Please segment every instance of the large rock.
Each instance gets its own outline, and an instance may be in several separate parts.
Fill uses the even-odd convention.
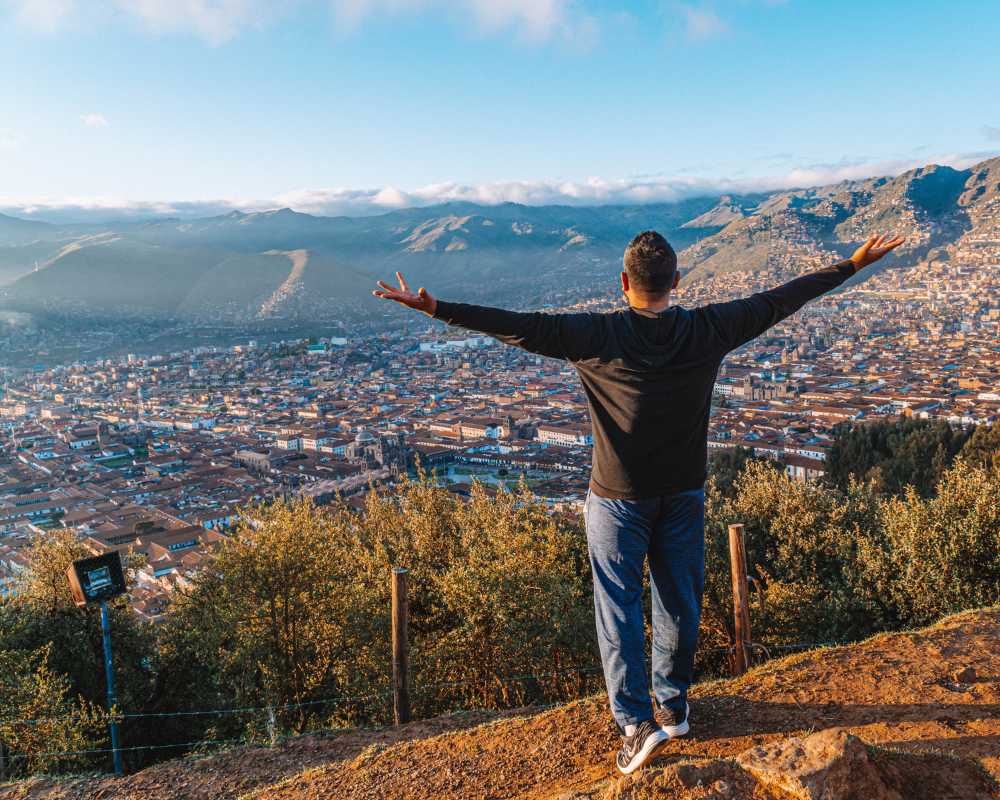
[[[762,784],[785,792],[798,800],[903,800],[900,794],[884,782],[879,771],[871,761],[866,744],[856,736],[835,727],[801,738],[797,737],[748,750],[737,757],[736,762]]]

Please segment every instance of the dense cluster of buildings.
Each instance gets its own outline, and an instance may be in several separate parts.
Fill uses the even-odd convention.
[[[323,504],[338,495],[359,505],[370,486],[391,484],[420,466],[460,494],[476,479],[493,486],[522,480],[555,507],[575,507],[584,497],[590,465],[591,434],[585,400],[571,366],[429,323],[425,326],[370,337],[202,348],[157,356],[125,358],[5,373],[0,409],[0,593],[16,578],[33,537],[44,528],[69,528],[94,551],[131,550],[146,557],[134,598],[137,610],[155,620],[163,611],[171,589],[188,581],[244,509],[270,497],[306,495]],[[867,281],[815,302],[728,358],[717,380],[709,448],[745,447],[780,461],[791,476],[804,481],[821,475],[834,426],[842,422],[908,416],[965,425],[992,424],[1000,415],[1000,251],[981,261],[983,243],[975,243],[975,256],[875,274]],[[789,277],[786,264],[762,272],[731,273],[681,289],[677,301],[691,306],[749,293]],[[603,311],[622,302],[610,292],[576,307]]]

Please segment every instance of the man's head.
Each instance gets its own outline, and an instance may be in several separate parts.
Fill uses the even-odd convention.
[[[631,305],[639,307],[654,305],[659,301],[665,301],[671,290],[676,287],[679,279],[676,254],[670,245],[660,234],[653,231],[644,231],[636,236],[629,244],[625,250],[623,262],[624,269],[621,275],[622,287]]]

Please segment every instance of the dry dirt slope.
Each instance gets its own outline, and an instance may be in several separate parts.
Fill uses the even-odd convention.
[[[549,710],[528,710],[491,719],[483,715],[459,715],[383,732],[354,732],[324,739],[307,738],[275,749],[233,751],[204,759],[171,761],[124,779],[102,778],[57,783],[29,782],[0,789],[0,798],[144,798],[244,798],[248,800],[311,800],[321,798],[410,798],[417,800],[528,798],[535,800],[639,800],[643,798],[677,798],[681,800],[784,800],[798,796],[758,782],[728,760],[756,746],[773,744],[809,732],[839,727],[885,749],[869,753],[870,769],[884,778],[888,793],[876,795],[859,784],[850,796],[859,800],[934,800],[1000,797],[990,776],[1000,780],[1000,608],[960,614],[922,631],[880,636],[859,645],[813,651],[770,663],[740,679],[697,686],[692,697],[692,734],[675,742],[637,778],[620,779],[613,774],[612,759],[616,743],[603,698],[592,698]]]

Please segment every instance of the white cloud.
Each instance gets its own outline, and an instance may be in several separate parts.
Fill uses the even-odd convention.
[[[11,128],[0,128],[0,151],[4,150],[8,151],[18,149],[21,145],[23,141],[23,137]]]
[[[978,151],[969,153],[953,153],[915,159],[898,159],[874,162],[863,161],[813,165],[793,169],[783,177],[788,186],[802,187],[826,185],[848,180],[859,180],[876,176],[897,175],[909,170],[929,164],[949,166],[958,169],[965,169],[997,154],[990,151]],[[779,184],[774,188],[783,188]]]
[[[11,9],[20,22],[30,28],[46,32],[51,32],[57,29],[75,8],[76,0],[0,0],[0,7],[5,6]]]
[[[215,44],[219,44],[232,38],[247,28],[261,27],[291,6],[295,0],[113,0],[117,6],[138,19],[153,31],[171,33],[176,32],[193,33]]]
[[[0,213],[8,213],[27,218],[36,218],[60,223],[77,222],[96,222],[128,218],[170,217],[174,216],[187,218],[208,216],[226,213],[235,209],[250,209],[259,207],[259,203],[246,199],[191,201],[138,201],[112,196],[64,197],[40,197],[28,199],[20,199],[0,196]]]
[[[702,41],[722,35],[728,32],[728,26],[711,7],[705,6],[697,7],[689,5],[681,5],[680,10],[685,20],[685,37],[691,41]]]
[[[459,21],[470,20],[481,32],[492,33],[507,29],[515,30],[521,38],[531,41],[542,41],[555,38],[588,44],[593,41],[597,31],[597,19],[580,11],[573,0],[330,0],[337,24],[343,29],[352,30],[369,18],[432,10],[441,12],[457,17]]]
[[[88,127],[99,128],[108,127],[109,123],[108,119],[103,114],[97,113],[87,113],[89,114],[82,115],[80,119],[84,125]]]
[[[270,198],[226,198],[211,200],[163,201],[133,201],[112,197],[19,199],[0,197],[0,212],[32,216],[59,221],[82,220],[98,221],[121,217],[168,216],[192,217],[216,215],[236,209],[248,211],[287,207],[310,214],[361,216],[384,213],[400,208],[428,206],[451,201],[464,201],[485,205],[513,202],[529,205],[562,204],[580,206],[669,202],[697,196],[767,191],[825,185],[883,175],[894,175],[927,163],[943,164],[963,169],[997,154],[986,152],[945,155],[917,160],[867,161],[801,167],[781,174],[736,179],[677,176],[650,176],[615,179],[592,178],[585,181],[517,181],[482,184],[442,183],[409,190],[391,186],[374,189],[314,188],[292,190]]]
[[[155,33],[189,33],[194,34],[214,44],[221,44],[248,28],[261,27],[301,0],[0,0],[0,8],[9,7],[21,23],[31,28],[50,32],[66,25],[71,18],[81,18],[84,11],[89,21],[108,22],[115,12],[122,13],[140,22],[143,27]]]
[[[441,183],[406,191],[392,186],[376,190],[361,190],[341,188],[295,190],[281,194],[271,201],[271,206],[287,206],[306,213],[321,214],[372,214],[407,207],[419,207],[454,201],[462,201],[485,205],[513,202],[529,205],[564,204],[578,206],[671,202],[691,197],[730,193],[766,191],[824,185],[882,175],[894,175],[927,163],[924,159],[819,165],[797,168],[783,174],[736,179],[713,179],[678,175],[637,177],[621,179],[591,178],[585,181],[518,181],[483,184]],[[960,168],[967,167],[986,158],[985,153],[962,155],[947,155],[930,161]]]
[[[21,23],[38,30],[51,31],[65,25],[70,18],[86,12],[89,19],[107,20],[112,12],[122,12],[155,33],[192,33],[213,44],[224,43],[247,29],[262,27],[297,5],[328,5],[341,29],[353,29],[369,18],[412,12],[430,12],[451,17],[459,24],[471,24],[482,33],[491,34],[508,29],[527,42],[557,39],[588,46],[597,35],[597,19],[577,9],[577,0],[0,0],[0,9],[10,8]]]

